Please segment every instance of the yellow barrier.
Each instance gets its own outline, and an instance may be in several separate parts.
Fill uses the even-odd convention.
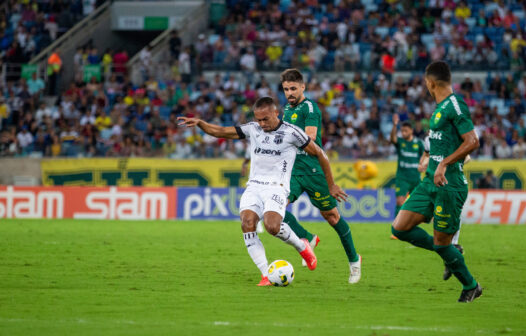
[[[135,158],[126,159],[67,159],[43,160],[41,165],[43,184],[47,186],[58,185],[72,185],[105,186],[109,185],[128,186],[202,186],[218,187],[244,186],[246,179],[241,177],[240,170],[242,160],[182,160]],[[483,176],[488,169],[492,169],[494,173],[499,179],[499,189],[526,189],[526,160],[508,160],[496,161],[473,161],[465,166],[465,172],[471,189],[479,178]],[[378,188],[393,187],[396,170],[396,162],[376,162],[379,174],[374,178],[360,185],[353,162],[333,162],[332,165],[335,181],[345,189],[366,188]]]

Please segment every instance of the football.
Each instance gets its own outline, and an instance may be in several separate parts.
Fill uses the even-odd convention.
[[[288,286],[293,282],[294,278],[294,270],[292,265],[288,261],[284,260],[276,260],[269,265],[268,272],[268,278],[271,283],[275,286]]]

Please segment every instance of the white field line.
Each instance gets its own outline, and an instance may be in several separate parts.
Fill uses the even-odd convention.
[[[457,327],[420,327],[400,326],[378,325],[372,325],[366,326],[362,325],[346,324],[335,325],[329,324],[312,324],[304,323],[300,324],[288,323],[268,323],[247,321],[245,322],[215,321],[211,322],[207,321],[203,321],[195,323],[189,322],[190,323],[165,321],[160,322],[150,321],[116,320],[104,320],[96,321],[79,318],[67,320],[50,320],[17,318],[0,318],[0,325],[4,323],[37,323],[61,325],[69,325],[73,324],[82,325],[106,325],[110,324],[117,325],[128,325],[167,326],[171,327],[180,326],[187,324],[192,324],[211,325],[219,327],[241,326],[256,327],[303,328],[335,327],[341,329],[369,330],[373,331],[382,330],[392,331],[425,332],[457,334],[465,334],[471,331],[465,328]],[[502,329],[482,329],[476,330],[477,334],[493,334],[501,332],[518,332],[519,330],[508,328]]]

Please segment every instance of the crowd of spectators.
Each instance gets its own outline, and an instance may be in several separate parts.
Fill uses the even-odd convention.
[[[263,76],[254,77],[251,83],[246,81],[242,75],[216,75],[210,80],[200,76],[188,84],[175,72],[167,81],[150,77],[142,86],[134,86],[125,75],[112,74],[103,81],[75,82],[59,96],[57,102],[49,105],[40,100],[44,84],[37,78],[8,83],[0,99],[0,156],[128,156],[150,156],[178,158],[228,158],[243,157],[248,145],[242,141],[226,141],[208,136],[196,129],[181,128],[177,126],[176,116],[198,116],[210,122],[227,126],[243,123],[251,119],[251,106],[259,96],[273,96],[282,106],[287,103],[278,83],[271,83]],[[317,102],[323,113],[322,141],[332,158],[385,158],[394,155],[394,149],[387,140],[393,114],[398,113],[402,121],[409,120],[414,126],[415,135],[423,139],[429,127],[429,119],[436,105],[425,89],[422,77],[417,75],[405,79],[400,76],[390,80],[381,73],[375,75],[356,73],[351,80],[312,77],[308,83],[306,95]],[[467,78],[454,86],[456,92],[462,94],[472,113],[472,118],[482,146],[473,156],[487,159],[526,158],[526,115],[525,110],[526,76],[517,81],[510,75],[504,78],[497,76],[490,77],[483,83]]]
[[[243,158],[247,149],[246,141],[228,141],[208,136],[199,130],[177,127],[177,116],[198,116],[212,123],[230,126],[251,120],[251,108],[257,97],[272,96],[282,106],[287,103],[278,82],[257,72],[267,59],[259,59],[258,42],[259,31],[264,31],[267,36],[281,36],[280,31],[298,31],[292,45],[297,46],[302,37],[316,40],[320,33],[300,34],[305,25],[305,17],[316,19],[318,11],[310,12],[313,7],[323,11],[328,19],[326,27],[339,27],[331,22],[342,15],[346,24],[353,23],[359,12],[365,15],[359,22],[372,19],[371,3],[364,1],[340,1],[348,6],[348,11],[330,1],[305,0],[275,3],[269,1],[266,12],[256,5],[248,11],[249,26],[254,25],[258,32],[237,26],[240,11],[247,2],[228,1],[231,11],[217,32],[224,49],[207,45],[211,37],[201,36],[191,45],[183,45],[177,31],[172,34],[169,45],[172,61],[160,75],[153,70],[151,50],[147,47],[141,51],[139,65],[144,82],[139,85],[132,84],[125,65],[129,58],[125,50],[107,50],[103,52],[89,46],[79,48],[74,56],[75,80],[52,101],[42,99],[45,83],[35,75],[31,78],[0,84],[0,156],[37,156],[100,157],[133,156],[183,158]],[[420,70],[402,75],[381,69],[355,72],[352,78],[330,74],[314,73],[316,68],[291,62],[306,71],[307,87],[306,96],[316,101],[323,113],[322,141],[331,158],[394,158],[394,147],[387,141],[393,114],[398,113],[401,121],[410,120],[417,137],[423,138],[428,130],[430,117],[436,105],[426,90]],[[486,72],[487,77],[482,80],[467,77],[454,84],[454,90],[463,96],[470,109],[482,146],[473,156],[487,159],[526,158],[526,77],[509,65],[507,71]],[[200,74],[208,48],[212,51],[212,61],[221,50],[226,52],[220,64],[241,64],[242,71],[212,74],[210,78]],[[397,6],[389,6],[383,3],[374,4],[384,15],[375,16],[379,27],[391,16],[400,24],[415,21],[396,16]],[[455,8],[446,0],[437,2],[444,10],[430,10],[431,16],[446,19],[452,15],[443,14],[448,10],[456,16],[461,3]],[[82,68],[87,65],[102,66],[101,78],[84,78]],[[232,54],[227,41],[245,42],[246,53]],[[360,44],[369,35],[368,28],[360,33]],[[255,33],[253,44],[246,45],[250,31]],[[370,54],[359,52],[360,59],[373,59]],[[351,38],[354,25],[349,25],[346,39]],[[480,8],[486,12],[492,3],[486,3]],[[262,24],[268,21],[273,24],[268,29]],[[456,32],[449,32],[444,39],[454,36]],[[283,66],[280,55],[276,68]],[[299,15],[289,16],[287,11],[293,11]],[[470,6],[479,2],[469,1]]]
[[[5,0],[0,2],[0,62],[18,64],[26,63],[69,29],[84,16],[92,12],[98,4],[95,0],[85,1],[81,0],[63,1],[58,0],[42,1],[31,1]]]
[[[308,71],[324,70],[335,71],[362,69],[380,69],[388,75],[395,70],[420,70],[431,61],[440,59],[448,61],[453,68],[472,69],[524,69],[524,59],[526,54],[524,1],[492,1],[474,0],[464,1],[442,0],[407,1],[359,0],[320,0],[252,1],[232,0],[228,3],[228,15],[215,28],[211,34],[200,36],[195,46],[197,58],[206,69],[241,69],[249,71],[267,69],[281,69],[293,67]]]

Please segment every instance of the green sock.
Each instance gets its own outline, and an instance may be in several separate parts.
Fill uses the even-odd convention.
[[[338,234],[340,238],[342,244],[344,248],[349,261],[351,262],[355,262],[359,260],[359,256],[356,252],[353,242],[352,235],[349,226],[345,220],[340,215],[340,219],[338,222],[333,228]]]
[[[411,230],[405,231],[398,231],[392,227],[392,231],[393,235],[403,241],[406,241],[418,247],[426,249],[434,252],[433,243],[433,237],[429,235],[426,231],[419,227],[415,225]]]
[[[294,233],[301,239],[306,238],[309,242],[313,239],[313,235],[300,225],[299,223],[293,214],[288,211],[286,211],[283,221],[288,224]]]
[[[394,217],[395,217],[395,219],[398,214],[401,208],[401,206],[397,205],[396,204]]]
[[[434,250],[437,252],[444,261],[445,264],[455,276],[462,284],[464,290],[470,290],[476,287],[477,283],[469,271],[467,267],[463,256],[452,244],[445,246],[437,245],[433,245]]]

